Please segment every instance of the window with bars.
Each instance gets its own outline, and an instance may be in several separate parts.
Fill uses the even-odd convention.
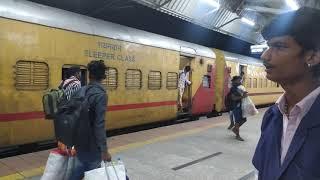
[[[162,79],[161,72],[159,71],[150,71],[148,77],[148,88],[152,90],[157,90],[161,89]]]
[[[208,88],[210,88],[211,80],[211,76],[207,75],[204,75],[202,81],[202,83],[203,87]]]
[[[106,71],[106,78],[107,79],[103,80],[102,84],[109,90],[113,90],[117,89],[118,85],[118,72],[116,68],[108,67]]]
[[[253,88],[257,88],[257,78],[254,78],[253,81]]]
[[[246,86],[247,88],[251,88],[252,86],[252,79],[251,78],[247,78],[246,81]]]
[[[125,87],[128,89],[141,89],[142,85],[142,72],[140,70],[134,69],[128,69],[126,72]]]
[[[21,60],[16,62],[15,69],[15,86],[17,90],[45,90],[48,88],[49,84],[49,68],[47,64],[43,62],[29,61],[28,61]]]
[[[178,83],[178,73],[172,72],[168,72],[167,74],[167,78],[166,85],[167,89],[177,89]]]
[[[263,79],[261,77],[259,81],[260,81],[259,87],[262,88],[263,88]]]
[[[268,85],[268,80],[266,79],[264,79],[264,87],[266,87],[267,89]]]
[[[277,87],[277,83],[276,82],[272,82],[273,84],[272,83],[273,87]]]

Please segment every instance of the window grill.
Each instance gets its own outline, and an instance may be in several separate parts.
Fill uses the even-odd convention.
[[[267,88],[268,86],[268,81],[269,80],[265,79],[264,86],[265,87]]]
[[[106,71],[106,79],[101,83],[109,90],[113,90],[117,89],[118,85],[118,72],[116,68],[108,67]]]
[[[207,75],[204,75],[202,81],[202,83],[203,87],[208,88],[210,88],[211,82],[211,76]]]
[[[178,73],[172,72],[168,72],[167,75],[167,80],[166,85],[167,89],[177,89],[178,83]]]
[[[15,69],[15,86],[17,90],[45,90],[48,88],[49,84],[49,68],[47,64],[43,62],[27,61],[21,60],[16,62]]]
[[[253,88],[257,88],[257,78],[254,78],[253,81]]]
[[[251,88],[252,86],[252,78],[247,78],[246,82],[246,86],[247,88]]]
[[[156,90],[161,89],[161,85],[162,79],[161,72],[159,71],[150,71],[148,77],[148,88],[152,90]]]
[[[134,69],[128,69],[126,72],[125,87],[128,89],[141,89],[142,85],[142,72],[140,70]]]

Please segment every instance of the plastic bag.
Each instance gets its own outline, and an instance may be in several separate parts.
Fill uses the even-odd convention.
[[[126,180],[126,170],[124,165],[121,160],[117,162],[113,162],[107,163],[102,162],[101,164],[101,168],[99,168],[89,171],[85,172],[85,175],[84,180],[101,180],[99,179],[108,180]]]
[[[43,175],[41,178],[41,180],[68,180],[71,175],[73,169],[75,164],[75,160],[74,157],[68,156],[65,152],[58,150],[54,150],[50,152],[46,165]]]
[[[258,111],[255,106],[251,99],[248,97],[244,98],[242,100],[242,114],[243,118],[245,118],[256,115],[257,113],[258,115]]]

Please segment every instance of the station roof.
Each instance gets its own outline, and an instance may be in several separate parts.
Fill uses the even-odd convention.
[[[201,26],[224,34],[229,35],[253,44],[261,44],[264,40],[261,35],[260,32],[264,25],[270,21],[274,15],[295,9],[294,4],[298,7],[305,6],[320,8],[320,1],[316,0],[67,0],[69,1],[61,0],[29,0],[36,2],[72,11],[75,11],[90,16],[103,16],[103,14],[107,14],[109,16],[117,16],[113,13],[124,12],[135,7],[137,3],[150,8],[155,11],[161,12]]]

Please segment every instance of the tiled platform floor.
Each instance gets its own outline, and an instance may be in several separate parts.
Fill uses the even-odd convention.
[[[108,145],[113,156],[121,157],[125,161],[130,179],[184,179],[188,178],[195,179],[212,179],[208,177],[216,177],[213,179],[239,179],[252,171],[251,158],[256,142],[259,137],[260,121],[265,109],[262,109],[260,114],[254,117],[249,119],[242,129],[243,137],[247,140],[244,142],[235,141],[232,132],[225,130],[228,123],[228,114],[222,116],[213,118],[200,118],[200,120],[152,129],[108,138]],[[50,150],[44,151],[0,159],[0,179],[38,179],[42,173]],[[222,154],[207,161],[200,162],[202,166],[194,165],[174,172],[171,168],[216,152],[222,152]],[[197,177],[193,175],[184,176],[184,174],[192,173],[192,171],[197,171],[202,172],[207,171],[212,174],[202,174]],[[237,165],[243,164],[242,167],[233,167]],[[215,158],[216,162],[208,163]],[[157,162],[157,166],[151,163]],[[224,175],[224,171],[230,173]],[[232,163],[233,161],[238,163]]]

